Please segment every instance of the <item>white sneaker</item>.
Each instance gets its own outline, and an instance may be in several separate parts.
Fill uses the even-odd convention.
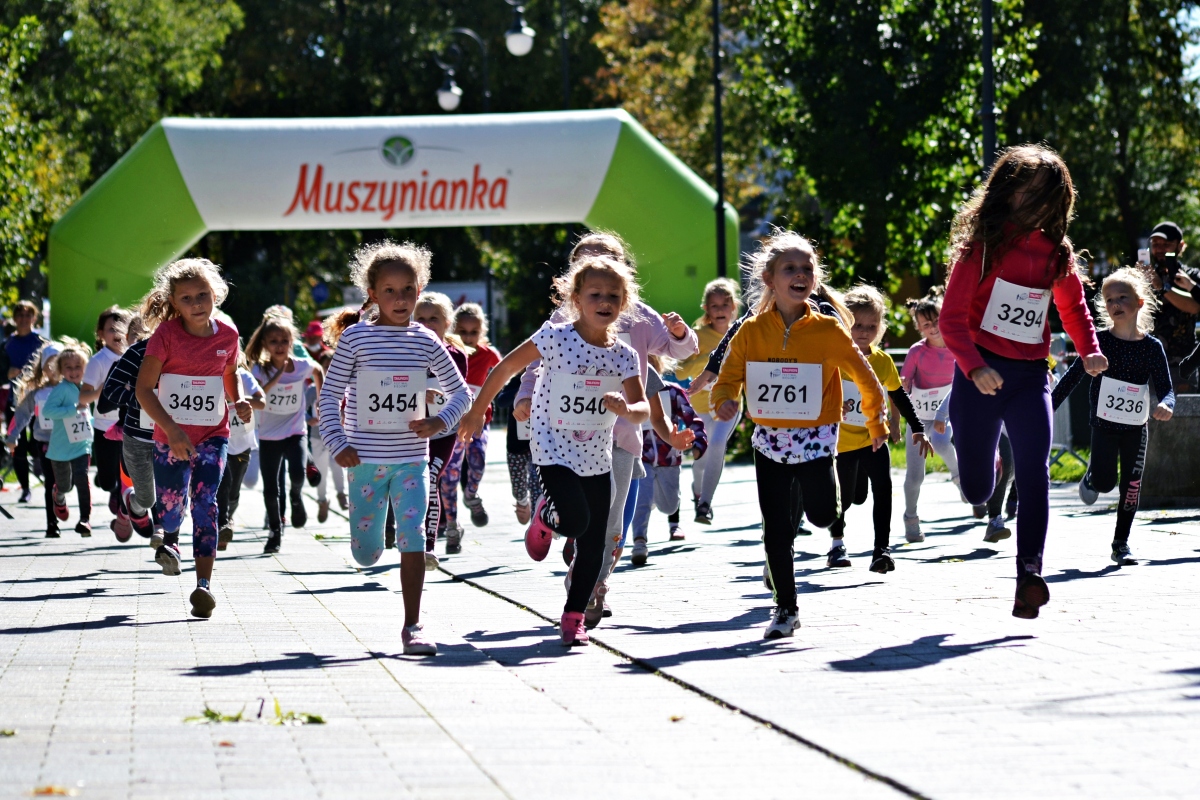
[[[1090,484],[1087,473],[1081,480],[1078,487],[1078,491],[1080,499],[1085,505],[1091,505],[1095,503],[1099,494]]]
[[[956,476],[952,478],[952,482],[958,490],[960,495],[961,502],[965,504],[969,504],[969,502],[962,490],[960,481],[960,477]]]
[[[635,539],[631,555],[631,560],[634,565],[641,566],[647,564],[648,554],[648,547],[646,539]]]
[[[436,571],[439,566],[439,560],[436,554],[432,552],[425,552],[425,570],[428,572]]]
[[[1011,536],[1011,532],[1005,525],[1003,516],[996,516],[989,521],[987,527],[984,538],[984,542],[991,543],[998,542]]]
[[[908,543],[919,543],[925,541],[925,536],[921,530],[919,517],[911,517],[904,515],[905,538]]]
[[[766,629],[763,638],[769,640],[794,637],[794,630],[800,626],[798,615],[782,607],[777,607],[773,613],[772,620]]]
[[[437,645],[425,636],[422,624],[418,623],[402,629],[403,655],[437,655]]]

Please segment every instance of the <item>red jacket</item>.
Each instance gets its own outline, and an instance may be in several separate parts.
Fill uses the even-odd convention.
[[[474,353],[467,358],[467,368],[464,379],[474,394],[483,384],[493,368],[503,359],[500,353],[489,345],[480,343]],[[492,409],[489,405],[485,417],[485,424],[490,424],[492,417]]]
[[[1048,358],[1050,336],[1048,320],[1043,321],[1041,343],[1016,342],[980,328],[996,278],[1031,289],[1052,289],[1054,303],[1077,352],[1085,356],[1101,353],[1080,278],[1075,271],[1056,281],[1056,244],[1039,230],[1019,238],[1008,246],[998,260],[992,258],[989,274],[981,280],[982,246],[971,246],[954,265],[947,286],[939,322],[940,331],[960,370],[966,375],[986,364],[976,345],[1004,357],[1023,360],[1042,360]]]

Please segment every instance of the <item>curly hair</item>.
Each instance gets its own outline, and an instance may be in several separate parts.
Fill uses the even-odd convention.
[[[176,286],[183,281],[198,280],[206,282],[212,291],[214,310],[220,307],[228,295],[229,288],[217,265],[205,258],[186,258],[175,261],[161,268],[155,273],[153,290],[142,300],[141,313],[149,328],[153,328],[180,315],[171,302]]]
[[[419,293],[430,282],[432,254],[429,249],[411,242],[396,243],[387,239],[375,243],[361,246],[355,251],[350,264],[350,279],[367,297],[359,310],[346,309],[332,316],[325,325],[324,342],[331,347],[335,347],[345,329],[364,319],[372,304],[368,295],[374,287],[382,268],[389,265],[398,265],[411,271],[417,284]]]

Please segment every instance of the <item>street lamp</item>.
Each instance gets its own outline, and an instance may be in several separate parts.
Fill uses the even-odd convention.
[[[720,72],[721,66],[720,33],[720,0],[712,0],[713,67],[714,104],[715,176],[715,186],[717,197],[715,206],[716,226],[716,267],[718,277],[724,277],[727,273],[726,239],[724,197],[723,146],[722,89]]]
[[[445,57],[435,54],[434,58],[439,67],[443,69],[445,77],[442,87],[437,92],[439,107],[448,112],[458,109],[463,92],[453,79],[462,59],[462,49],[456,44],[452,44],[447,48]],[[483,112],[487,114],[490,110],[490,90],[488,76],[488,60],[486,44],[478,34],[469,28],[457,27],[449,30],[448,33],[467,36],[479,47],[481,56],[483,87]]]
[[[456,110],[460,104],[463,91],[457,84],[453,77],[453,71],[451,70],[446,73],[442,87],[437,90],[437,98],[439,106],[445,111],[452,112]]]
[[[505,42],[507,50],[514,56],[521,57],[528,54],[532,49],[536,32],[527,25],[523,15],[524,7],[519,4],[519,0],[505,0],[513,7],[514,13],[513,22],[505,34]]]

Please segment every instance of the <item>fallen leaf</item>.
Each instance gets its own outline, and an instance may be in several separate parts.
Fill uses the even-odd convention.
[[[47,785],[45,786],[37,787],[32,791],[32,795],[37,796],[76,796],[78,793],[76,789],[54,785]]]
[[[4,738],[16,736],[18,732],[14,729],[0,729],[0,738]]]
[[[685,718],[681,715],[672,715],[668,718],[673,722],[679,722]]]
[[[225,740],[227,741],[222,741],[218,742],[218,747],[226,747],[230,748],[235,747],[234,742]]]

